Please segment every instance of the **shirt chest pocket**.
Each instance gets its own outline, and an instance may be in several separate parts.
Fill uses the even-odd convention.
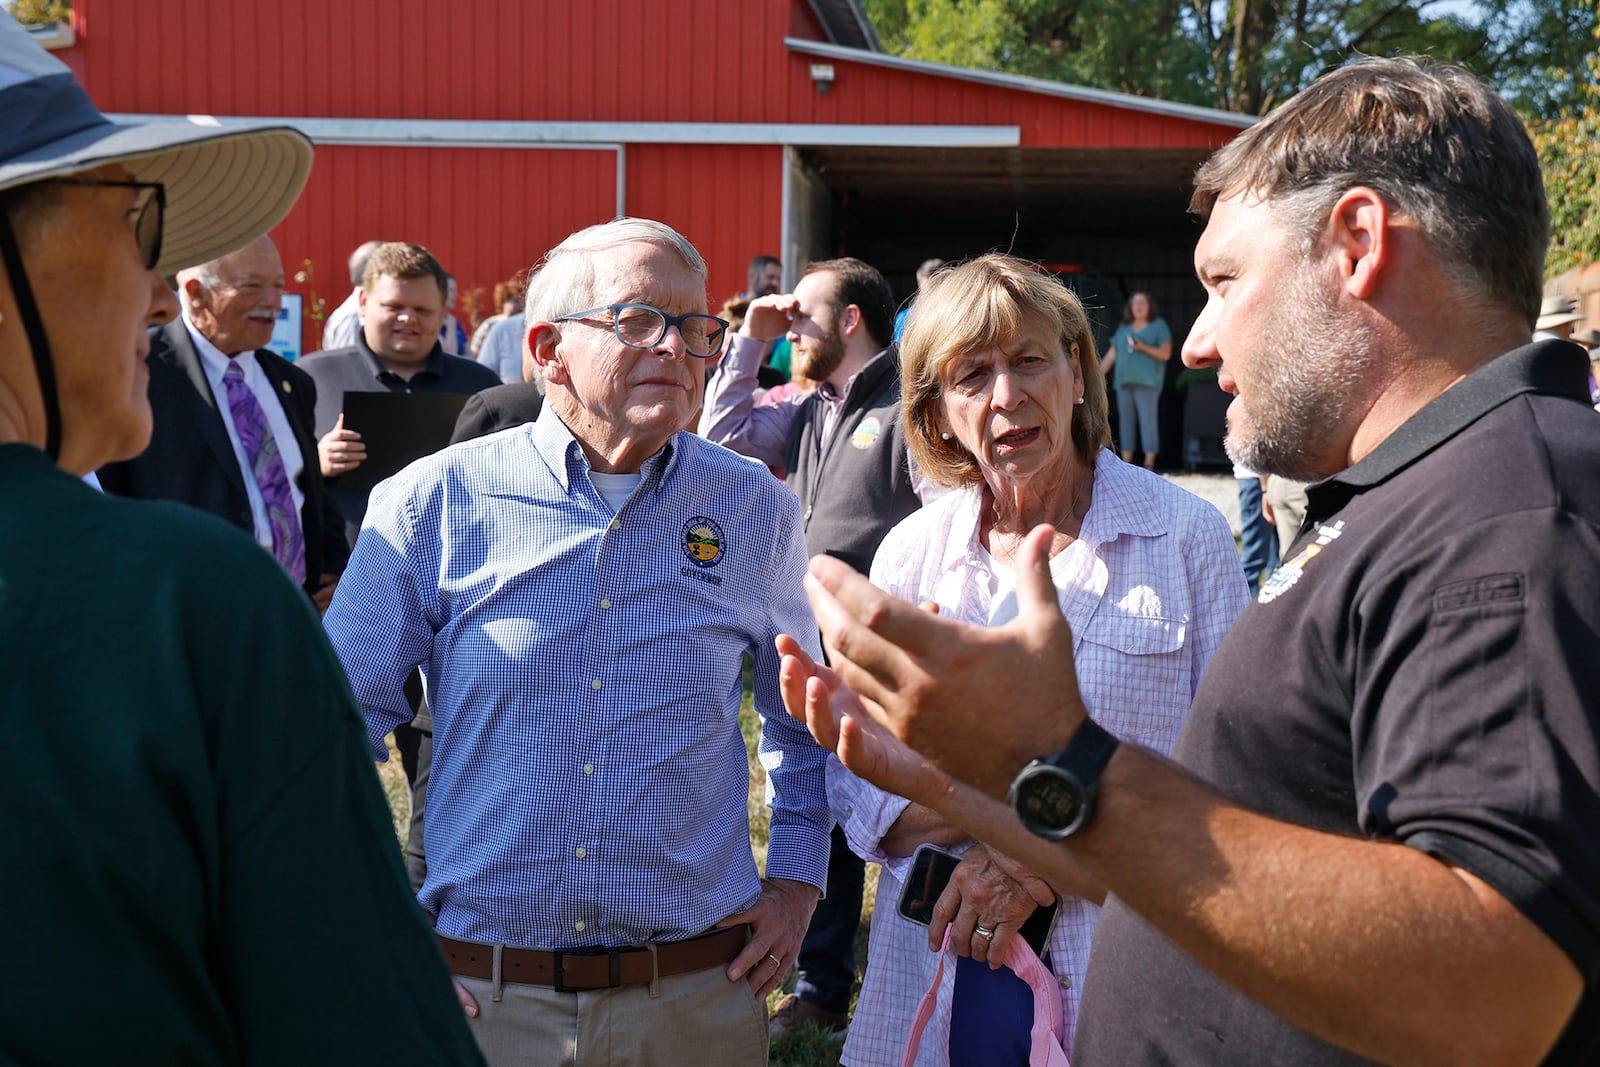
[[[1102,610],[1084,627],[1077,651],[1077,667],[1085,698],[1096,719],[1117,735],[1165,755],[1171,751],[1192,698],[1191,650],[1187,647],[1187,620]]]

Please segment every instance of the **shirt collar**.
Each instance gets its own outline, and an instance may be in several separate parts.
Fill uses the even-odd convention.
[[[891,344],[873,357],[855,374],[847,379],[842,390],[837,390],[826,380],[818,384],[816,391],[819,397],[827,402],[831,407],[838,408],[849,395],[856,383],[867,376],[886,359],[892,363],[898,360],[897,348]]]
[[[531,430],[534,445],[549,469],[570,496],[573,482],[579,472],[589,470],[589,464],[583,449],[570,430],[555,412],[552,404],[545,403]],[[660,451],[648,458],[640,467],[641,485],[647,486],[653,494],[676,472],[679,456],[678,439],[685,435],[681,432],[672,436]]]
[[[182,316],[183,324],[200,358],[208,378],[213,384],[220,383],[230,363],[237,363],[247,379],[251,377],[256,365],[253,350],[246,350],[230,358],[200,332],[186,313]]]
[[[1329,514],[1358,492],[1381,483],[1440,447],[1486,414],[1514,398],[1529,393],[1566,397],[1587,403],[1586,362],[1578,346],[1564,341],[1540,341],[1512,350],[1479,368],[1424,406],[1355,465],[1307,489],[1311,507],[1318,515]]]
[[[1105,544],[1123,535],[1157,537],[1168,531],[1159,510],[1150,505],[1150,495],[1141,488],[1142,477],[1132,466],[1121,461],[1110,449],[1103,448],[1097,453],[1094,485],[1090,507],[1081,524],[1079,539],[1091,545]],[[978,531],[984,491],[981,485],[965,486],[956,492],[970,495],[971,501],[955,508],[941,567],[948,572],[979,554]]]
[[[380,381],[392,380],[404,383],[407,379],[383,366],[365,340],[363,331],[357,330],[357,349],[361,354],[373,378]],[[409,380],[413,381],[430,375],[436,380],[442,379],[445,370],[444,355],[441,345],[436,338],[433,346],[422,367],[415,372]]]

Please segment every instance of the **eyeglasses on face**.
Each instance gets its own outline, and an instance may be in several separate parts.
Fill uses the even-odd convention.
[[[661,343],[670,327],[676,326],[690,355],[700,358],[711,358],[719,353],[729,322],[708,314],[669,315],[649,305],[633,303],[616,303],[555,317],[554,322],[584,321],[603,312],[612,313],[611,327],[616,337],[626,346],[643,349],[653,348]]]
[[[135,199],[130,213],[139,250],[146,269],[154,269],[160,258],[164,228],[165,190],[163,184],[133,181],[78,178],[55,178],[49,180],[54,184],[83,187],[131,188],[135,190]]]

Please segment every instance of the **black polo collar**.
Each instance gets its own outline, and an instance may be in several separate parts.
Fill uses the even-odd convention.
[[[382,382],[388,377],[403,383],[429,373],[436,379],[442,378],[445,369],[442,345],[436,340],[423,365],[413,374],[411,379],[407,379],[384,367],[366,341],[363,332],[357,331],[357,348],[363,356],[373,377]]]
[[[1586,360],[1580,347],[1565,341],[1540,341],[1511,350],[1475,371],[1419,410],[1358,463],[1308,488],[1309,511],[1317,515],[1328,515],[1357,493],[1381,483],[1440,447],[1485,415],[1515,397],[1529,393],[1565,397],[1588,404]]]

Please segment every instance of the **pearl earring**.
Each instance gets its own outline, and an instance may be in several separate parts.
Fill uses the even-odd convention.
[[[1074,401],[1075,405],[1081,405],[1085,403],[1085,397],[1080,395]]]
[[[941,433],[941,439],[947,441],[951,439],[953,435],[947,431]]]

